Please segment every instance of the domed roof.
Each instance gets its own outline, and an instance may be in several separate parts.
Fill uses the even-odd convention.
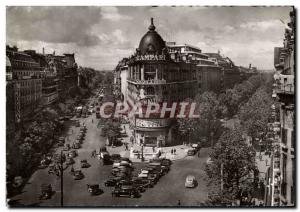
[[[151,24],[148,28],[149,30],[142,38],[139,45],[139,50],[141,54],[154,54],[156,53],[161,54],[163,49],[166,47],[165,44],[165,43],[161,36],[155,31],[155,27],[153,24],[153,18],[151,18]]]

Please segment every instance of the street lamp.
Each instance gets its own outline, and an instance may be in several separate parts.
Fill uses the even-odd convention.
[[[141,134],[141,138],[140,141],[142,149],[142,159],[140,160],[144,161],[144,155],[143,151],[144,147],[144,134]]]

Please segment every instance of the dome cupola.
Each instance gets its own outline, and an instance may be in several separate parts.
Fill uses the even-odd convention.
[[[149,27],[148,28],[149,30],[142,38],[139,45],[139,50],[141,54],[161,54],[163,49],[167,46],[165,46],[165,42],[162,38],[155,30],[156,28],[153,23],[153,18],[151,18],[151,23]]]

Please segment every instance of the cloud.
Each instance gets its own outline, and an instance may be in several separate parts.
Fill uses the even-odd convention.
[[[249,22],[243,23],[239,26],[243,29],[246,29],[256,31],[264,31],[276,28],[280,28],[282,25],[281,21],[279,20],[269,20],[267,21]]]
[[[205,52],[215,52],[219,50],[234,61],[238,65],[247,65],[251,63],[255,66],[266,68],[273,68],[273,47],[282,45],[284,34],[284,26],[279,20],[288,20],[291,7],[179,7],[7,7],[7,44],[17,44],[22,48],[31,48],[40,50],[43,46],[50,51],[56,51],[57,53],[74,52],[79,65],[98,68],[113,69],[117,64],[118,60],[131,55],[138,46],[141,38],[147,32],[151,17],[153,17],[156,30],[164,40],[190,44],[200,47]]]
[[[11,39],[16,39],[42,41],[53,43],[75,43],[81,46],[92,46],[101,42],[97,35],[90,33],[90,30],[93,25],[99,22],[101,16],[100,13],[100,8],[96,7],[9,7],[7,10],[7,36]]]
[[[124,15],[119,14],[118,9],[117,7],[102,7],[101,10],[101,12],[103,19],[107,19],[113,21],[118,21],[122,20],[126,21],[127,20],[131,20],[132,18],[130,16]]]

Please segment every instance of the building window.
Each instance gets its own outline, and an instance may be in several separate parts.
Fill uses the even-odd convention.
[[[285,199],[286,197],[286,193],[287,185],[286,180],[287,182],[287,169],[286,171],[287,165],[287,156],[284,154],[282,154],[282,163],[283,161],[282,170],[282,177],[281,190],[281,194],[282,194]]]
[[[291,132],[291,148],[294,148],[295,146],[295,134],[293,129]]]
[[[287,143],[287,129],[283,128],[281,128],[281,137],[282,143],[286,145]]]

